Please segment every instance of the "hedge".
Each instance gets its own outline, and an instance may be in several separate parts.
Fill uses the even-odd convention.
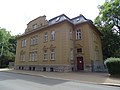
[[[108,70],[109,74],[114,75],[120,75],[120,58],[107,58],[104,63],[105,63],[106,66]]]

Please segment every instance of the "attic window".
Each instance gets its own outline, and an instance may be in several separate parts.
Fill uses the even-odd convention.
[[[60,17],[57,17],[56,20],[56,22],[60,20]]]
[[[80,19],[81,18],[77,18],[76,21],[78,22]]]
[[[37,24],[34,24],[33,27],[33,29],[36,29],[37,28]]]

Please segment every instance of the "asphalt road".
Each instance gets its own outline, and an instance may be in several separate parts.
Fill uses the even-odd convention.
[[[27,75],[17,74],[12,73],[0,72],[0,90],[120,90],[120,87],[108,86],[103,85],[99,85],[89,84],[83,83],[72,81],[67,80],[55,79],[42,77],[34,76]]]

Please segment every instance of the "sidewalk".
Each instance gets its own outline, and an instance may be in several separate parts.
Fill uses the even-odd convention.
[[[119,86],[120,88],[120,78],[117,78],[109,77],[109,74],[105,73],[86,72],[70,72],[66,73],[58,72],[48,72],[34,71],[17,70],[7,69],[0,69],[0,71],[2,71],[12,73],[24,74],[31,75],[40,76],[48,78],[54,78],[63,79],[82,82],[88,83],[99,84],[111,85],[114,86]]]

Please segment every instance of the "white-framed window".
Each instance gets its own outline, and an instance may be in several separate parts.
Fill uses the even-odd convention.
[[[33,27],[33,29],[36,29],[37,28],[37,24],[34,24]]]
[[[37,61],[37,51],[35,51],[34,54],[34,61]]]
[[[29,55],[29,61],[32,61],[32,52],[30,52]]]
[[[53,49],[51,49],[50,58],[51,60],[55,60],[55,50]]]
[[[37,51],[33,52],[31,52],[29,53],[29,57],[30,61],[37,61]]]
[[[70,39],[73,39],[73,34],[71,30],[70,29],[69,35],[70,33]]]
[[[47,60],[48,59],[48,55],[47,50],[44,50],[44,60]]]
[[[38,44],[38,36],[36,36],[35,39],[35,44]]]
[[[21,51],[20,54],[20,61],[25,61],[25,52]]]
[[[21,42],[21,46],[24,47],[26,46],[26,39],[23,39]]]
[[[33,36],[33,45],[35,45],[35,36]]]
[[[30,41],[30,45],[33,45],[33,38],[31,37]]]
[[[32,60],[30,61],[34,61],[34,52],[30,53],[32,54]]]
[[[70,51],[70,60],[73,60],[73,48],[71,48]]]
[[[49,41],[48,40],[48,36],[47,31],[44,36],[45,42]]]
[[[22,54],[20,56],[20,61],[25,61],[25,56],[26,55]]]
[[[79,29],[77,30],[76,31],[76,39],[81,39],[81,30]]]
[[[38,44],[38,36],[34,36],[30,38],[30,45],[34,45]]]
[[[55,40],[55,31],[51,31],[51,40]]]

